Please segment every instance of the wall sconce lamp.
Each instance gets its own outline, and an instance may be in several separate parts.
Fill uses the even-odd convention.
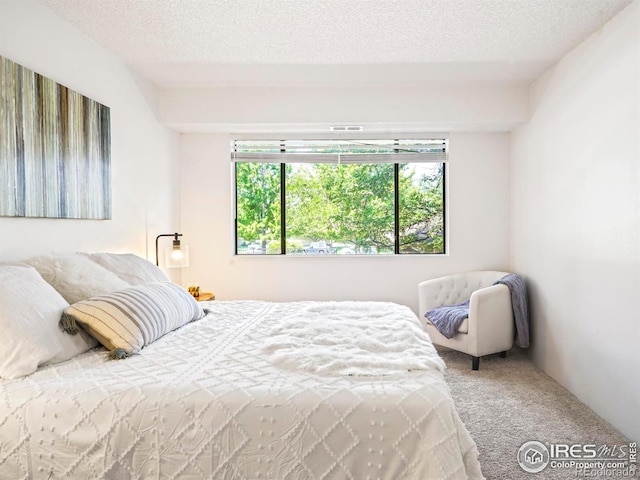
[[[156,265],[159,266],[159,253],[158,240],[162,237],[174,237],[172,247],[165,247],[165,268],[180,268],[189,266],[189,247],[186,245],[182,245],[179,238],[183,235],[179,233],[175,233],[173,234],[162,234],[157,236],[155,241],[156,251]]]

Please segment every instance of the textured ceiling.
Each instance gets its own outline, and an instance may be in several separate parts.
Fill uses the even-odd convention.
[[[156,84],[169,86],[220,85],[395,84],[478,81],[503,84],[529,82],[603,25],[633,0],[38,0]]]

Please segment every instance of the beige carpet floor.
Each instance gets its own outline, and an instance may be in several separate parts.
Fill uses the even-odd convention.
[[[517,452],[524,442],[535,440],[547,444],[565,444],[628,445],[629,440],[598,416],[568,391],[539,369],[520,351],[513,348],[505,359],[495,355],[481,358],[479,371],[471,371],[471,357],[451,350],[438,350],[448,366],[445,375],[461,418],[477,444],[484,476],[490,480],[504,479],[509,480],[526,479],[531,480],[585,478],[568,469],[553,469],[548,467],[540,473],[528,473],[523,471],[517,462]],[[640,478],[637,472],[634,476],[625,478]]]

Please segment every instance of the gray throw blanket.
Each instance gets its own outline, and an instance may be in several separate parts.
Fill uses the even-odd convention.
[[[525,283],[523,278],[516,274],[509,274],[497,281],[496,284],[504,284],[509,288],[511,295],[511,302],[515,321],[516,331],[516,344],[522,348],[526,348],[530,345],[529,332],[529,316],[527,292]]]
[[[432,324],[436,327],[439,332],[447,338],[452,338],[456,333],[465,319],[469,316],[469,306],[470,300],[466,300],[466,301],[456,304],[439,307],[428,311],[425,315]]]
[[[511,301],[516,329],[516,344],[523,349],[529,346],[529,318],[527,294],[525,282],[518,274],[508,274],[497,281],[493,284],[503,284],[509,288],[511,296]],[[443,335],[447,338],[451,338],[454,336],[469,313],[469,300],[456,304],[436,308],[428,311],[425,315],[428,319],[438,330]]]

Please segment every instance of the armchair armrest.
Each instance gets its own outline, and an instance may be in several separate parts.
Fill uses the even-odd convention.
[[[513,314],[509,289],[505,285],[500,284],[478,289],[471,295],[469,308],[468,337],[471,342],[469,346],[469,353],[477,357],[498,351],[508,350],[512,346],[514,335],[514,327]]]

